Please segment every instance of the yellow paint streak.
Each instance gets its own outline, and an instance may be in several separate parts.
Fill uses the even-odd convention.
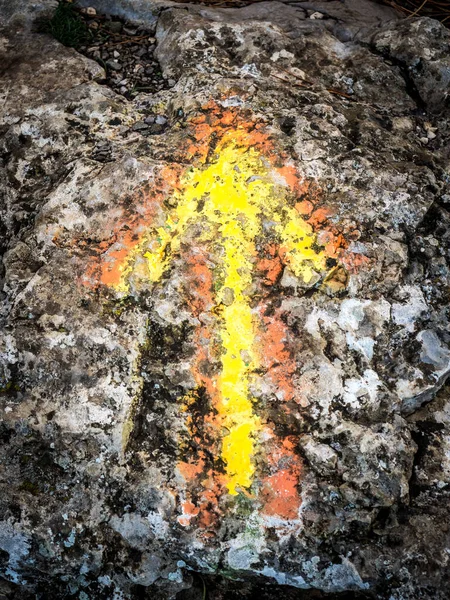
[[[222,445],[222,457],[226,465],[227,477],[226,485],[230,494],[234,495],[251,485],[254,472],[253,456],[255,448],[255,438],[260,428],[260,421],[253,413],[252,399],[249,390],[249,377],[257,366],[255,351],[255,324],[249,297],[246,293],[252,282],[253,259],[256,255],[254,240],[260,232],[261,226],[259,216],[262,200],[269,201],[272,185],[248,180],[263,170],[260,159],[254,150],[243,150],[231,145],[222,149],[216,162],[203,170],[196,170],[186,179],[182,200],[178,209],[180,222],[192,216],[191,207],[194,200],[206,200],[202,212],[208,222],[216,226],[222,250],[223,274],[215,301],[221,318],[220,339],[222,344],[221,371],[218,383],[219,400],[217,408],[225,433]]]
[[[303,219],[301,217],[295,208],[287,206],[283,208],[284,218],[282,219],[284,226],[280,223],[276,228],[282,247],[286,252],[285,257],[292,272],[298,277],[302,277],[305,283],[309,283],[312,278],[315,271],[320,271],[325,268],[326,260],[326,254],[322,251],[318,251],[313,247],[316,242],[316,237],[313,232],[311,225]]]
[[[253,401],[250,391],[250,379],[258,366],[257,351],[255,340],[257,323],[250,302],[250,297],[254,267],[257,257],[256,243],[258,236],[264,242],[263,222],[269,221],[280,242],[292,271],[308,282],[315,271],[324,268],[325,255],[313,249],[315,237],[311,228],[287,202],[287,189],[279,182],[279,177],[255,149],[246,147],[237,131],[233,141],[229,137],[219,145],[215,157],[209,165],[191,169],[182,177],[178,190],[174,192],[175,207],[168,216],[164,226],[149,230],[128,258],[119,288],[123,290],[127,288],[127,279],[138,256],[145,256],[150,282],[157,282],[169,267],[172,257],[179,252],[182,237],[187,234],[190,227],[201,224],[204,230],[209,226],[214,229],[216,253],[221,261],[215,280],[216,293],[214,310],[220,319],[219,334],[221,345],[221,371],[217,384],[216,406],[223,429],[222,458],[226,466],[226,485],[230,494],[235,495],[251,485],[255,470],[254,457],[258,434],[261,429],[260,419],[253,414]]]

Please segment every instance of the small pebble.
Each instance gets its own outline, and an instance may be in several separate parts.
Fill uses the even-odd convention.
[[[131,129],[134,131],[139,131],[148,129],[148,125],[145,122],[142,121],[134,123]]]
[[[435,138],[436,136],[437,127],[435,127],[428,121],[423,124],[424,128],[427,133],[427,137],[431,140]]]
[[[392,126],[393,130],[401,132],[408,132],[413,131],[414,127],[413,121],[408,117],[394,117],[392,120]]]
[[[123,28],[123,26],[121,22],[117,21],[111,21],[106,24],[106,28],[113,33],[121,33]]]
[[[309,18],[313,20],[319,20],[324,18],[324,17],[323,13],[317,12],[313,12],[310,16]]]
[[[434,127],[429,121],[425,122],[423,126],[426,131],[433,131],[433,132],[437,131],[437,127]]]
[[[154,55],[156,40],[153,28],[136,27],[128,23],[124,23],[109,16],[99,16],[94,7],[80,9],[85,22],[92,30],[90,45],[83,45],[78,49],[86,55],[96,60],[107,68],[106,83],[115,91],[130,98],[135,96],[142,91],[146,93],[156,93],[164,89],[171,88],[176,85],[176,80],[162,75],[159,64]],[[135,126],[134,131],[144,135],[161,133],[165,130],[168,118],[160,115],[156,118],[150,115],[145,122]],[[133,41],[130,36],[141,36]],[[139,129],[145,125],[148,129]]]
[[[108,60],[106,63],[107,67],[115,71],[119,71],[123,68],[122,67],[117,61],[112,60]]]
[[[167,118],[161,115],[157,115],[155,120],[156,124],[161,125],[163,125],[167,123]]]

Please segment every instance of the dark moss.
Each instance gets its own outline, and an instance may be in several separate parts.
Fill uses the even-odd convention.
[[[51,35],[65,46],[76,48],[84,43],[86,43],[91,39],[92,35],[86,24],[82,19],[73,4],[67,2],[61,1],[52,17],[49,21],[40,24],[40,31]]]

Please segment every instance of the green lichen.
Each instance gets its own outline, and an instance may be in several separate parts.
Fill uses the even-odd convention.
[[[24,480],[19,487],[19,489],[27,492],[33,495],[33,496],[37,496],[40,494],[40,490],[38,486],[34,483],[28,480]]]
[[[237,511],[239,515],[246,518],[250,516],[254,511],[254,504],[252,499],[243,493],[239,493],[236,499],[236,505]]]
[[[0,395],[5,395],[10,394],[13,392],[19,392],[20,390],[20,386],[16,383],[12,381],[10,381],[5,383],[5,385],[1,386],[0,389]]]

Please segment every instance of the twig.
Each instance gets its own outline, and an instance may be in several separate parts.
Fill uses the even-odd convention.
[[[328,88],[330,89],[326,89],[326,91],[332,94],[338,95],[350,100],[355,101],[355,100],[352,96],[348,94],[332,88]]]
[[[310,89],[309,88],[314,84],[310,82],[306,83],[301,83],[297,81],[295,82],[291,82],[279,76],[272,74],[272,76],[280,80],[289,85],[293,85],[299,87]],[[326,88],[325,91],[332,94],[336,95],[341,96],[352,101],[357,101],[350,95],[345,93],[338,90],[331,88]],[[291,76],[295,77],[294,75]]]
[[[272,74],[272,76],[282,81],[287,84],[296,86],[306,88],[310,87],[312,84],[308,83],[307,85],[305,82],[305,84],[297,82],[291,82],[275,74]]]
[[[422,4],[411,14],[410,15],[408,18],[412,18],[413,17],[424,7],[428,0],[424,0]]]
[[[386,5],[390,6],[395,9],[408,15],[408,19],[418,15],[423,15],[440,20],[442,23],[446,24],[450,17],[450,4],[447,2],[443,2],[435,0],[424,0],[423,2],[416,0],[404,0],[403,2],[400,0],[380,0]]]
[[[202,579],[203,589],[202,600],[206,600],[206,594],[207,590],[206,589],[206,585],[205,581],[201,575],[200,576],[201,581]]]
[[[121,45],[134,42],[137,41],[150,37],[149,35],[143,35],[145,36],[140,36],[128,39],[120,42],[116,42],[110,45],[107,41],[104,45],[110,47]]]
[[[282,68],[283,67],[279,67],[281,71],[282,71],[298,80],[303,81],[308,84],[311,85],[313,85],[313,83],[305,79],[301,79],[301,78],[290,71],[287,70]]]

